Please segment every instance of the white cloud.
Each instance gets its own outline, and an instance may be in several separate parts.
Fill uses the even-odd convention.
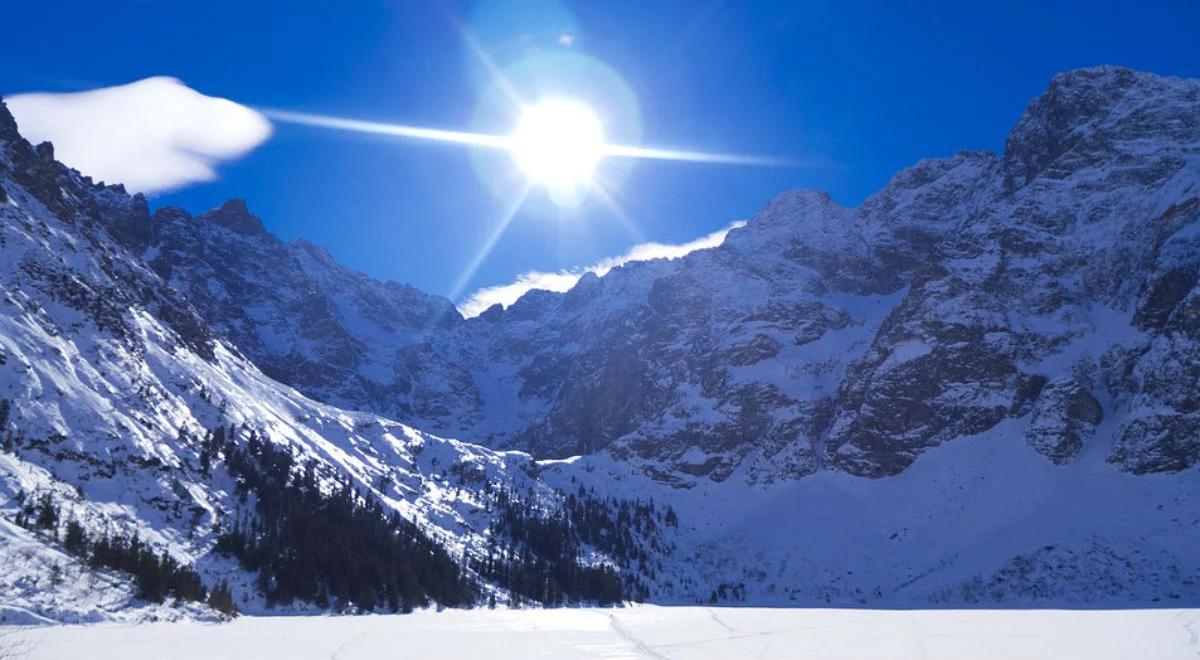
[[[507,308],[528,291],[536,289],[558,292],[568,291],[586,273],[591,272],[602,277],[614,268],[633,261],[644,261],[662,258],[675,259],[697,250],[715,247],[722,243],[729,231],[746,225],[745,221],[737,221],[723,229],[682,244],[667,244],[651,242],[636,245],[623,255],[605,259],[592,266],[556,272],[529,271],[518,275],[515,281],[508,284],[492,286],[479,289],[458,305],[460,312],[467,318],[476,316],[497,303]]]
[[[226,99],[206,96],[169,77],[154,77],[123,85],[75,93],[27,93],[5,98],[24,136],[34,142],[48,140],[54,143],[56,158],[98,180],[125,184],[128,189],[147,193],[161,191],[215,178],[215,165],[241,156],[268,139],[272,131],[271,123],[258,112]]]

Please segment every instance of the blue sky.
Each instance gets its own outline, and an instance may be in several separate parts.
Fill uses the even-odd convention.
[[[749,217],[775,194],[796,187],[822,188],[843,204],[857,204],[898,170],[924,157],[948,155],[962,149],[1001,150],[1006,133],[1025,106],[1059,70],[1111,63],[1171,75],[1200,77],[1200,3],[925,3],[745,2],[576,3],[542,0],[527,3],[301,2],[285,12],[277,3],[213,2],[5,2],[0,92],[79,91],[161,75],[174,76],[198,91],[253,106],[452,129],[477,129],[481,71],[461,33],[471,34],[502,67],[539,51],[587,54],[617,74],[633,93],[645,144],[781,156],[805,165],[768,168],[638,160],[613,192],[629,223],[598,203],[570,212],[536,201],[516,217],[463,290],[501,284],[528,270],[555,271],[592,265],[644,241],[685,242]],[[505,200],[483,181],[468,149],[281,124],[269,140],[245,157],[220,167],[217,179],[152,197],[152,205],[177,204],[198,212],[231,197],[244,197],[270,230],[285,239],[303,237],[327,247],[340,262],[380,278],[407,282],[432,293],[449,294],[504,211]],[[557,42],[564,30],[574,37],[568,47]]]

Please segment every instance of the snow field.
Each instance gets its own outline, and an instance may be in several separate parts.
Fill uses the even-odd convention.
[[[224,625],[190,622],[129,625],[116,623],[26,629],[23,634],[34,646],[28,660],[75,658],[123,660],[169,657],[173,660],[273,659],[482,658],[505,660],[512,658],[664,658],[669,660],[759,658],[856,659],[860,658],[991,659],[1064,659],[1196,658],[1200,653],[1196,625],[1200,609],[1116,610],[879,610],[726,608],[635,606],[615,609],[429,611],[399,616],[314,617],[244,617]]]

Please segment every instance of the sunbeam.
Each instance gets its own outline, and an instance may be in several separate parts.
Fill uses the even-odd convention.
[[[470,33],[466,28],[455,20],[455,24],[458,28],[463,39],[471,53],[487,73],[492,83],[496,85],[511,104],[514,109],[524,106],[526,101],[511,82],[503,74],[495,62],[483,47]]]
[[[696,151],[622,145],[605,145],[603,155],[611,157],[622,157],[643,159],[682,161],[698,163],[774,167],[787,167],[796,165],[795,161],[776,157],[722,153],[713,153]]]
[[[256,108],[262,113],[275,121],[330,129],[457,144],[474,147],[512,151],[520,146],[513,136],[469,132],[346,118],[266,108]],[[602,148],[602,157],[681,161],[705,164],[722,164],[767,167],[786,167],[795,165],[794,161],[775,157],[756,155],[721,153],[614,144],[604,144]]]
[[[280,122],[338,130],[457,144],[496,149],[511,149],[513,141],[511,137],[388,123],[335,117],[266,108],[257,108],[260,112],[269,118]]]
[[[638,226],[633,221],[619,204],[615,198],[599,180],[591,180],[591,190],[600,200],[621,222],[635,242],[639,243],[645,241],[645,236]]]
[[[484,243],[457,279],[448,297],[452,300],[457,300],[464,290],[483,262],[491,252],[493,248],[524,204],[533,187],[532,183],[527,183],[515,196],[512,202],[505,210],[500,220],[494,227]]]

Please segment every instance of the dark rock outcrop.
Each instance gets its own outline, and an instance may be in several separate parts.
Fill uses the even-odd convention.
[[[1087,388],[1075,380],[1068,378],[1049,383],[1042,390],[1034,406],[1029,428],[1026,433],[1026,439],[1029,445],[1056,464],[1066,464],[1077,456],[1104,416],[1100,404]]]

